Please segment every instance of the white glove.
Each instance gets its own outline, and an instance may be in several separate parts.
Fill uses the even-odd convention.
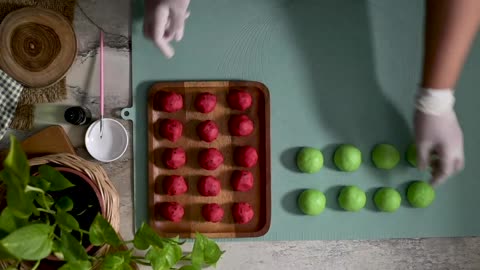
[[[432,154],[439,158],[433,163],[432,170],[432,176],[431,183],[435,185],[442,183],[451,175],[463,169],[464,165],[464,149],[463,134],[458,122],[457,117],[453,108],[455,100],[452,89],[420,89],[417,97],[415,118],[414,121],[417,151],[417,156],[418,164],[420,169],[426,169],[431,163]]]
[[[187,11],[190,0],[146,0],[144,26],[144,33],[148,38],[152,39],[157,46],[168,59],[174,56],[174,50],[170,43],[174,40],[178,42],[182,39],[184,34],[185,22],[189,15],[189,12]]]

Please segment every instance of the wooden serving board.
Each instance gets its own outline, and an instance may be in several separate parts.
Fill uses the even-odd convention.
[[[238,81],[220,81],[218,82],[164,82],[155,84],[150,88],[148,105],[149,185],[148,187],[150,224],[162,236],[173,237],[179,235],[184,238],[194,237],[196,231],[213,238],[257,237],[264,235],[270,227],[271,211],[270,108],[269,92],[265,85],[256,82]],[[235,165],[233,159],[233,154],[235,146],[251,145],[256,148],[259,155],[258,165],[250,169],[255,178],[253,189],[247,192],[234,192],[229,181],[234,170],[242,168]],[[181,94],[184,98],[184,109],[174,113],[167,113],[155,110],[155,95],[165,91],[173,91]],[[255,132],[248,137],[234,137],[230,135],[228,128],[228,122],[231,115],[245,113],[255,122]],[[229,89],[245,89],[253,96],[253,106],[244,112],[234,111],[229,108],[226,99]],[[224,164],[214,171],[208,171],[201,168],[198,164],[198,154],[200,150],[212,147],[219,149],[225,158]],[[184,124],[183,135],[178,141],[173,143],[158,136],[159,122],[166,118],[178,119]],[[161,158],[164,148],[183,147],[187,153],[187,164],[178,170],[167,169],[163,164]],[[174,174],[185,176],[189,188],[187,193],[175,196],[168,196],[163,192],[161,183],[165,176]],[[159,215],[158,207],[161,202],[178,202],[185,207],[185,216],[181,222],[175,223],[164,219]],[[213,175],[221,181],[222,189],[219,195],[215,197],[204,197],[199,194],[197,188],[198,179],[204,175]],[[255,213],[254,219],[246,224],[235,224],[231,212],[232,205],[236,202],[247,202],[251,204]],[[203,120],[214,120],[218,125],[220,132],[219,137],[211,143],[204,142],[199,139],[196,132],[197,125]],[[194,107],[194,102],[196,95],[202,92],[209,92],[217,95],[217,106],[213,112],[206,114],[198,112]],[[225,211],[224,219],[218,223],[205,222],[201,213],[202,206],[208,203],[219,203]]]
[[[28,158],[38,157],[52,154],[67,153],[72,154],[76,154],[73,146],[64,130],[61,126],[51,126],[42,130],[28,138],[24,140],[21,144],[23,149],[27,154]],[[0,151],[0,161],[4,158],[8,152],[8,149]]]

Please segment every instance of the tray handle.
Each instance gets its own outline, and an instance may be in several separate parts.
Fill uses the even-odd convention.
[[[122,119],[127,120],[133,121],[135,117],[135,112],[133,107],[129,107],[131,108],[125,108],[121,110],[121,115]]]

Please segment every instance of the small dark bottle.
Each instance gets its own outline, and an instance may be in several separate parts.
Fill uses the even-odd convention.
[[[64,114],[64,117],[67,122],[72,124],[75,125],[86,125],[90,124],[92,120],[92,116],[90,111],[86,108],[81,106],[74,106],[76,107],[71,107],[66,110]]]

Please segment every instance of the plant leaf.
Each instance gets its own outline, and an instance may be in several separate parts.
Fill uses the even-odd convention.
[[[90,227],[89,234],[89,238],[91,243],[96,246],[100,246],[106,243],[114,247],[119,247],[122,243],[118,235],[111,225],[101,214],[98,213]]]
[[[51,183],[46,180],[38,176],[31,176],[30,179],[30,184],[35,187],[39,188],[45,191],[49,191],[49,190]]]
[[[161,238],[148,224],[144,223],[143,223],[139,230],[136,233],[134,239],[134,245],[137,249],[144,250],[148,249],[151,245],[156,246],[160,248],[163,248],[164,244],[173,242],[178,244],[182,244],[175,239],[171,239]]]
[[[2,238],[8,234],[21,227],[27,224],[27,219],[24,219],[16,217],[10,209],[9,207],[6,207],[2,212],[0,215],[0,231],[1,231],[6,234],[4,234],[1,238]]]
[[[60,250],[63,254],[65,260],[69,262],[72,261],[86,261],[88,260],[88,256],[85,250],[85,249],[76,238],[69,233],[64,231],[62,231],[61,236],[60,246]]]
[[[39,167],[39,176],[50,183],[49,191],[58,191],[66,189],[74,186],[71,182],[64,177],[60,172],[56,170],[52,167],[47,165],[43,165]]]
[[[101,270],[117,270],[130,269],[126,267],[130,267],[129,262],[127,259],[120,255],[110,254],[105,257],[105,258],[102,264]]]
[[[169,244],[165,243],[163,249],[156,246],[152,246],[152,247],[147,253],[145,258],[150,261],[154,270],[168,270],[174,266],[178,263],[182,256],[182,249],[177,245],[173,244]]]
[[[35,202],[43,208],[46,209],[51,209],[51,207],[54,203],[54,199],[47,194],[37,193],[35,195]]]
[[[62,211],[58,211],[56,216],[55,217],[57,223],[60,227],[61,229],[65,231],[70,232],[73,230],[79,230],[80,228],[78,221],[71,215],[67,213]]]
[[[201,268],[196,266],[190,265],[184,265],[186,266],[182,266],[179,270],[201,270]]]
[[[72,261],[68,262],[58,269],[61,270],[88,270],[92,269],[92,265],[90,261]]]
[[[27,157],[20,144],[13,135],[9,137],[11,142],[9,152],[7,156],[4,161],[4,169],[9,171],[13,174],[20,185],[25,188],[29,180],[30,176],[30,168]]]
[[[10,170],[5,168],[4,170],[0,172],[0,178],[6,183],[7,187],[7,195],[6,193],[7,200],[7,204],[11,210],[14,215],[20,218],[28,218],[32,214],[32,210],[36,207],[33,203],[34,198],[34,194],[25,192],[26,185],[24,185],[18,177]]]
[[[73,201],[69,197],[65,196],[57,200],[56,205],[55,204],[56,209],[65,211],[66,212],[70,211],[73,209],[74,205]]]
[[[44,224],[33,224],[17,229],[0,241],[7,252],[20,259],[29,260],[39,260],[45,258],[51,253],[53,244],[52,241],[51,236],[53,228],[51,226]]]
[[[191,260],[193,265],[201,268],[204,264],[211,265],[216,265],[216,264],[224,252],[220,250],[219,246],[212,240],[199,233],[196,233],[196,237],[195,241],[191,255]]]

